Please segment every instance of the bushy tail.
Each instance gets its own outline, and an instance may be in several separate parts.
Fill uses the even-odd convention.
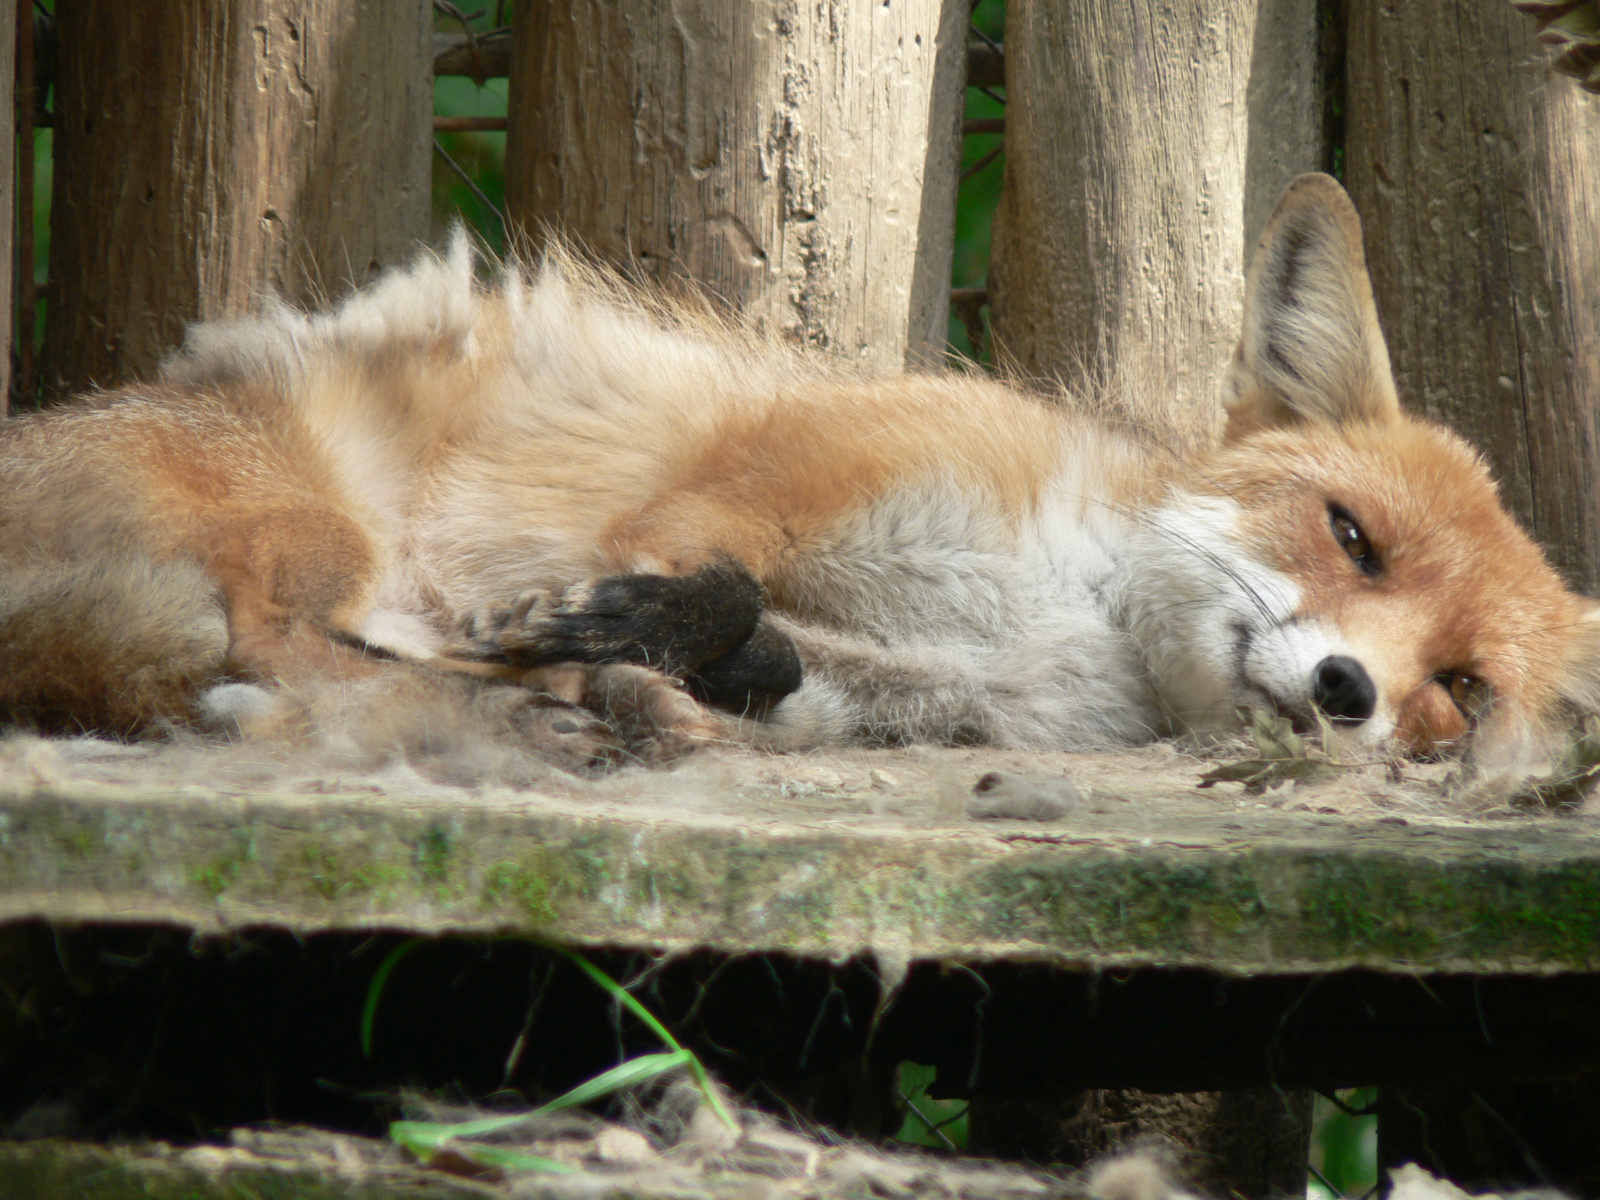
[[[136,552],[117,557],[0,564],[0,721],[52,732],[100,731],[129,736],[170,721],[187,721],[195,715],[194,698],[198,689],[221,674],[229,642],[225,615],[218,589],[196,564],[179,562],[159,564]]]

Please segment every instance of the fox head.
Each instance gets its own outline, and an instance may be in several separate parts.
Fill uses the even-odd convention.
[[[1484,462],[1460,437],[1401,412],[1367,274],[1358,217],[1342,187],[1326,175],[1305,175],[1291,183],[1269,222],[1248,275],[1243,334],[1226,383],[1227,424],[1221,445],[1202,459],[1149,524],[1173,578],[1144,604],[1148,620],[1165,621],[1167,652],[1151,664],[1177,723],[1195,727],[1222,724],[1239,703],[1266,705],[1306,722],[1318,708],[1354,743],[1376,745],[1392,739],[1412,754],[1430,755],[1471,744],[1476,757],[1513,769],[1531,762],[1562,715],[1593,702],[1600,649],[1600,607],[1569,590],[1505,510]]]

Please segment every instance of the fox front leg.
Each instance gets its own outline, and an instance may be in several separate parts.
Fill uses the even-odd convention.
[[[560,591],[530,590],[506,605],[489,606],[466,617],[452,657],[529,668],[566,663],[646,666],[682,682],[700,700],[743,715],[759,715],[801,685],[801,666],[792,639],[765,617],[760,584],[746,569],[731,560],[719,560],[684,575],[634,574],[611,576],[570,586]]]

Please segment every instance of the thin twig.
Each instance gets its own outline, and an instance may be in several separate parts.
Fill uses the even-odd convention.
[[[504,132],[507,128],[508,118],[504,116],[494,116],[434,116],[433,126],[435,133],[450,132]]]
[[[944,1120],[936,1121],[927,1114],[923,1112],[912,1097],[905,1094],[904,1090],[897,1086],[896,1090],[907,1109],[925,1128],[928,1134],[938,1139],[945,1150],[953,1152],[958,1149],[953,1140],[942,1131],[944,1126],[966,1114],[966,1107]]]
[[[439,140],[435,138],[433,143],[437,153],[444,159],[447,164],[468,187],[482,204],[499,219],[503,232],[508,229],[505,215],[488,197],[473,178],[451,157]]]
[[[440,32],[433,36],[433,72],[435,76],[461,76],[473,79],[481,87],[488,79],[508,77],[510,68],[511,32],[508,26],[479,33],[474,37]]]
[[[996,146],[959,175],[959,182],[964,182],[977,174],[992,163],[1004,150],[1004,142]]]
[[[1345,1200],[1342,1191],[1333,1185],[1329,1179],[1312,1163],[1308,1161],[1307,1166],[1308,1170],[1322,1186],[1326,1188],[1337,1200]]]
[[[483,66],[477,43],[477,33],[470,22],[482,16],[485,10],[481,9],[469,16],[449,0],[433,0],[435,11],[458,22],[466,36],[470,58],[474,62],[475,73],[481,76],[483,72]]]
[[[1341,1100],[1336,1094],[1318,1089],[1317,1094],[1332,1104],[1342,1112],[1352,1117],[1361,1118],[1375,1115],[1378,1111],[1378,1106],[1375,1102],[1362,1108],[1358,1109]]]

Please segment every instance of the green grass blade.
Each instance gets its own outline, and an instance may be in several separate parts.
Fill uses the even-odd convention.
[[[476,1133],[494,1132],[528,1119],[531,1114],[520,1114],[516,1116],[452,1124],[406,1121],[392,1122],[389,1131],[390,1139],[425,1164],[441,1151],[448,1149],[482,1165],[511,1170],[533,1170],[572,1174],[575,1168],[510,1148],[457,1142],[456,1138],[468,1127],[475,1127]]]
[[[581,1084],[539,1108],[520,1113],[452,1123],[401,1121],[390,1123],[389,1137],[414,1152],[433,1151],[447,1143],[498,1132],[532,1120],[542,1114],[580,1105],[687,1065],[693,1056],[688,1050],[680,1050],[674,1052],[641,1056],[628,1061]]]
[[[730,1131],[737,1135],[742,1132],[740,1125],[723,1104],[703,1065],[697,1058],[691,1055],[688,1065],[691,1076],[701,1091],[714,1113]]]
[[[390,1124],[389,1133],[390,1139],[408,1148],[436,1149],[449,1141],[498,1132],[529,1121],[536,1116],[536,1109],[521,1113],[457,1123],[442,1123],[415,1121],[397,1121]]]
[[[546,943],[548,947],[567,958],[578,966],[599,986],[638,1018],[672,1051],[682,1050],[681,1046],[657,1018],[623,987],[580,955],[564,947]]]
[[[693,1063],[694,1057],[690,1051],[681,1048],[673,1052],[645,1055],[629,1060],[581,1084],[538,1108],[536,1112],[550,1112],[585,1104],[627,1087],[639,1084]]]
[[[692,1053],[685,1051],[673,1036],[657,1018],[623,987],[582,956],[564,947],[550,943],[544,943],[547,947],[572,961],[590,977],[594,982],[637,1017],[673,1052],[681,1051],[689,1055],[686,1065],[694,1082],[701,1091],[714,1113],[725,1126],[736,1134],[740,1132],[739,1124],[723,1104],[702,1063]]]
[[[363,1056],[370,1058],[373,1031],[377,1009],[384,989],[391,974],[400,961],[425,940],[414,936],[401,942],[381,962],[368,987],[360,1020],[360,1040]]]
[[[568,1174],[576,1173],[576,1168],[549,1159],[504,1147],[489,1145],[458,1145],[451,1148],[470,1160],[483,1165],[509,1171],[537,1171]]]

